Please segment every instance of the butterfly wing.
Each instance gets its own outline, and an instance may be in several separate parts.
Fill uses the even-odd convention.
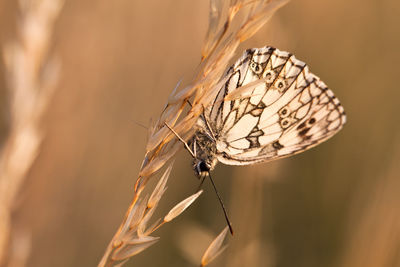
[[[205,117],[216,139],[217,157],[220,162],[231,165],[242,165],[268,161],[298,153],[314,146],[332,136],[341,129],[346,120],[344,110],[339,101],[332,92],[318,77],[311,73],[305,64],[290,54],[271,47],[247,50],[243,55],[228,71],[224,78],[226,82],[216,95],[214,102],[205,110]],[[236,97],[229,97],[238,93]]]

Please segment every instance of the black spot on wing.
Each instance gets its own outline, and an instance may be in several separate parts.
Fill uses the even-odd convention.
[[[265,109],[266,107],[266,105],[261,101],[260,101],[257,106],[257,108]]]
[[[300,124],[297,128],[297,130],[299,130],[305,127],[306,126],[306,122],[304,122]]]
[[[254,137],[258,137],[264,135],[264,132],[261,130],[257,128],[259,127],[255,126],[250,133],[249,136]]]
[[[258,137],[253,136],[249,136],[246,138],[250,143],[250,144],[249,148],[252,149],[250,148],[255,148],[260,147],[260,144],[258,140]]]
[[[304,129],[299,132],[299,136],[304,137],[310,129],[311,128],[306,128]]]
[[[284,146],[283,145],[278,142],[280,141],[275,141],[272,145],[275,149],[279,149],[278,150],[283,148]]]

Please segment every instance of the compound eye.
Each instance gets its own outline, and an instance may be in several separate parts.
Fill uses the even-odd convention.
[[[209,172],[210,169],[208,165],[203,161],[201,161],[200,163],[199,161],[198,168],[198,169],[200,173],[205,172]]]

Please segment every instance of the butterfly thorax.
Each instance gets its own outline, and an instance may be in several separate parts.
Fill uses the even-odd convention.
[[[193,168],[195,172],[198,177],[203,177],[207,175],[212,170],[213,170],[218,161],[216,157],[217,150],[215,141],[212,136],[203,129],[198,129],[193,136],[191,140],[189,140],[188,144],[192,150],[195,156],[193,163]]]

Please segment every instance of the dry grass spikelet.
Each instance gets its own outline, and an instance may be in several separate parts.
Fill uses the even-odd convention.
[[[149,227],[148,224],[163,195],[166,190],[166,184],[172,168],[172,164],[170,164],[158,182],[158,183],[150,196],[146,196],[143,198],[139,198],[135,201],[135,205],[130,206],[132,209],[128,212],[123,224],[119,230],[120,240],[115,239],[111,245],[114,248],[108,262],[100,262],[101,266],[117,265],[122,264],[128,259],[144,250],[158,241],[159,237],[149,236],[164,224],[171,221],[178,216],[196,200],[202,192],[202,190],[190,196],[173,207],[164,218],[161,222],[158,220]]]
[[[47,107],[53,93],[58,75],[59,66],[54,58],[49,56],[49,47],[54,24],[63,5],[63,0],[20,0],[19,5],[21,17],[18,26],[18,39],[5,45],[3,49],[3,54],[6,71],[6,79],[9,90],[10,115],[9,134],[2,148],[0,157],[0,262],[5,260],[5,252],[9,252],[8,262],[10,266],[23,265],[29,253],[29,241],[27,235],[16,234],[18,238],[10,237],[21,244],[9,247],[11,224],[10,218],[18,191],[23,183],[25,175],[34,162],[39,151],[43,134],[39,126],[40,121]],[[20,248],[26,251],[14,251],[10,248]]]
[[[201,190],[196,193],[177,204],[174,208],[170,210],[170,211],[164,218],[164,222],[169,222],[171,221],[178,216],[192,204],[200,195],[203,191]]]
[[[211,262],[226,249],[227,246],[222,246],[224,240],[228,231],[228,226],[226,226],[220,234],[214,239],[205,252],[201,260],[201,267],[208,265]]]
[[[171,159],[182,146],[180,142],[166,125],[171,126],[184,140],[188,140],[194,133],[193,129],[196,121],[205,106],[210,103],[213,95],[225,81],[222,77],[239,44],[252,36],[266,23],[276,10],[285,4],[289,0],[233,0],[229,1],[217,0],[210,0],[209,26],[201,53],[201,59],[198,70],[190,84],[181,89],[176,88],[170,95],[166,104],[159,118],[149,131],[149,137],[146,147],[146,152],[134,190],[133,199],[124,220],[107,248],[99,266],[113,266],[145,249],[156,241],[152,239],[143,239],[143,243],[135,243],[140,231],[143,237],[152,232],[166,222],[166,218],[151,230],[145,231],[141,227],[135,228],[140,224],[140,220],[148,220],[160,197],[165,190],[165,177],[169,175],[170,168],[164,173],[161,185],[153,191],[159,196],[143,200],[140,196],[150,178]],[[181,203],[185,208],[191,204],[196,197],[192,196],[190,200],[186,199]],[[188,113],[183,113],[189,99],[192,103]],[[232,23],[235,19],[240,27],[232,29]],[[243,12],[243,16],[236,16],[239,12]]]

